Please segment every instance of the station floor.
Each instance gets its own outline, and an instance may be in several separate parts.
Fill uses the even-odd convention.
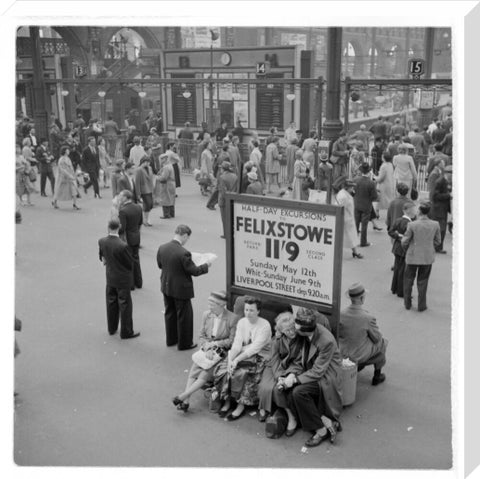
[[[386,232],[368,231],[372,246],[363,250],[364,260],[353,259],[347,249],[344,254],[342,288],[361,280],[368,290],[366,308],[376,315],[380,329],[389,342],[385,383],[372,388],[370,367],[359,373],[356,403],[343,411],[343,429],[334,445],[326,443],[302,453],[302,447],[309,434],[300,430],[293,438],[268,439],[256,416],[248,415],[232,424],[209,412],[203,393],[193,397],[188,414],[175,410],[170,398],[182,391],[191,362],[191,351],[180,352],[165,345],[162,299],[156,257],[157,246],[171,239],[176,224],[186,223],[194,230],[187,247],[192,251],[217,253],[219,257],[207,275],[195,279],[195,335],[200,331],[201,314],[206,308],[209,291],[225,287],[225,249],[219,211],[210,211],[191,176],[184,176],[178,194],[175,220],[161,220],[158,207],[151,214],[152,228],[143,228],[140,254],[145,287],[133,292],[135,330],[141,331],[141,337],[126,342],[107,334],[104,296],[105,272],[98,258],[97,239],[105,235],[111,202],[110,189],[102,190],[103,199],[92,199],[93,191],[79,201],[82,211],[74,212],[69,203],[61,203],[59,211],[52,208],[49,198],[32,197],[36,206],[22,209],[23,223],[16,226],[15,314],[23,321],[23,331],[16,334],[22,352],[15,361],[14,451],[14,462],[20,466],[102,466],[298,468],[449,469],[452,465],[451,355],[452,325],[452,236],[447,233],[447,255],[437,255],[428,290],[428,311],[417,313],[415,297],[413,310],[406,311],[401,300],[389,292],[393,259],[390,240]]]

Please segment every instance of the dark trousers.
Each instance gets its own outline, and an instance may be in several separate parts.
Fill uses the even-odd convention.
[[[174,218],[175,216],[175,206],[173,205],[171,206],[164,206],[162,207],[163,213],[164,218]]]
[[[209,199],[206,206],[209,207],[213,207],[217,204],[218,200],[218,197],[219,193],[217,188],[216,187]]]
[[[391,290],[393,294],[397,294],[398,297],[404,297],[404,288],[403,284],[404,280],[405,262],[405,257],[403,256],[395,255],[395,258],[393,274],[391,286]]]
[[[179,350],[185,349],[191,346],[193,342],[193,311],[190,299],[178,299],[164,294],[166,343],[168,347],[176,344]]]
[[[325,412],[321,410],[324,403],[322,390],[319,387],[318,382],[314,381],[296,386],[288,392],[288,405],[299,421],[304,431],[314,431],[323,427],[321,416]]]
[[[431,271],[432,265],[415,265],[407,264],[405,268],[404,279],[404,303],[407,308],[411,307],[413,283],[417,277],[418,301],[418,310],[422,311],[427,308],[426,297],[428,282]]]
[[[360,237],[360,246],[365,246],[367,243],[367,234],[368,224],[370,220],[371,216],[372,210],[366,211],[366,212],[355,209],[354,212],[357,234],[360,230],[361,239]],[[359,229],[361,225],[361,230]]]
[[[132,255],[133,259],[133,285],[137,288],[141,288],[143,284],[142,274],[141,270],[139,254],[139,245],[135,246],[130,246],[129,244],[129,249]]]
[[[438,251],[442,251],[444,247],[444,240],[446,235],[447,225],[447,218],[444,218],[440,219],[436,219],[436,221],[438,221],[440,228],[441,238],[441,242],[440,246],[435,250]]]
[[[384,340],[382,350],[378,352],[369,358],[364,362],[358,364],[358,370],[360,371],[365,367],[369,365],[374,365],[374,370],[381,370],[386,363],[386,344]]]
[[[98,171],[87,171],[87,174],[88,172],[90,178],[88,182],[84,186],[85,190],[86,190],[91,186],[93,185],[95,195],[99,195],[98,175]]]
[[[53,172],[53,169],[50,167],[47,168],[41,167],[40,172],[40,191],[42,195],[45,195],[45,189],[47,177],[49,180],[52,194],[53,196],[55,185],[55,180]]]
[[[120,317],[121,331],[120,336],[123,338],[133,334],[133,322],[132,318],[133,308],[131,297],[130,289],[117,288],[107,285],[106,288],[107,324],[109,333],[113,334],[117,331]]]

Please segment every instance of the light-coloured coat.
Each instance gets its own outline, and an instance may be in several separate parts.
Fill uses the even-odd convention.
[[[338,332],[339,346],[342,357],[347,357],[358,364],[365,363],[368,359],[385,350],[386,342],[381,333],[374,317],[360,305],[352,304],[341,311]]]
[[[408,248],[406,253],[405,260],[406,264],[417,265],[426,265],[433,264],[435,257],[435,248],[440,246],[441,242],[440,226],[438,222],[430,219],[425,216],[420,216],[420,218],[408,224],[407,229],[401,242],[404,248]]]
[[[55,186],[55,200],[62,201],[68,201],[73,199],[78,193],[75,173],[70,158],[62,155],[58,161],[58,168]]]
[[[175,175],[173,165],[167,162],[161,169],[157,176],[157,180],[155,191],[155,197],[159,202],[161,206],[173,206],[175,203],[176,186],[175,185]]]
[[[356,228],[354,214],[354,202],[353,198],[348,191],[341,189],[334,198],[337,204],[344,207],[344,227],[343,248],[355,248],[358,244],[358,234]]]
[[[199,335],[199,346],[202,347],[207,342],[215,342],[216,346],[227,349],[231,348],[235,336],[237,321],[238,323],[238,316],[225,308],[222,314],[220,322],[214,339],[212,334],[214,323],[214,317],[210,311],[206,311],[203,313],[202,322],[203,325]]]

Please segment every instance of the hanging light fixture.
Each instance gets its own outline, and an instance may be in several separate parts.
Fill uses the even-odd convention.
[[[139,91],[138,94],[138,95],[140,98],[144,98],[148,95],[147,94],[146,92],[142,90],[143,91]]]
[[[188,99],[189,98],[191,97],[191,92],[189,90],[185,90],[182,94],[184,98]]]
[[[292,101],[295,99],[295,94],[293,93],[290,93],[286,94],[286,96],[287,100]]]
[[[64,89],[61,91],[62,96],[64,96],[65,97],[69,95],[69,91]]]
[[[106,96],[106,92],[103,90],[101,90],[97,92],[97,94],[100,98],[104,98]]]

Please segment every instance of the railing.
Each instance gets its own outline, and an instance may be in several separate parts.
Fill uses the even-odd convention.
[[[41,49],[42,55],[49,56],[53,56],[54,54],[58,54],[64,56],[70,56],[70,50],[68,45],[63,39],[51,38],[41,38]],[[17,37],[17,56],[21,57],[25,57],[32,56],[33,50],[32,42],[30,37]]]

